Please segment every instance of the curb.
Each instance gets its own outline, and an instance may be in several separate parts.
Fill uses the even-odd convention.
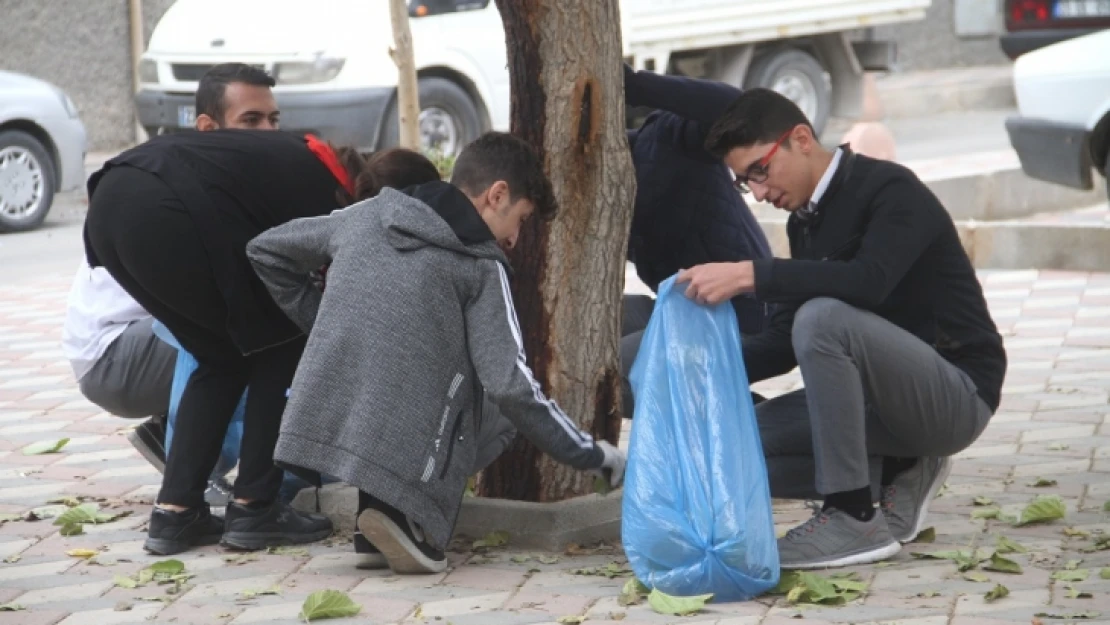
[[[483,537],[494,531],[507,531],[510,536],[510,544],[515,548],[561,551],[570,543],[582,545],[604,541],[611,544],[618,544],[620,540],[622,490],[603,496],[593,494],[555,503],[536,503],[472,497],[465,498],[456,524],[454,537],[474,539]],[[357,503],[357,488],[334,483],[320,490],[320,511],[331,519],[338,533],[353,533]],[[315,489],[304,489],[292,501],[295,508],[306,511],[316,511]]]
[[[876,85],[882,108],[887,118],[918,117],[943,112],[1006,108],[1013,108],[1016,104],[1012,80],[1012,64],[886,74],[876,77]]]

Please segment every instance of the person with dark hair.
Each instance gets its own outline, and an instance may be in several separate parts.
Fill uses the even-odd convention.
[[[201,77],[195,97],[196,129],[203,131],[227,128],[274,130],[279,129],[280,115],[272,90],[276,83],[273,77],[260,68],[242,63],[227,63],[214,66]]]
[[[165,468],[167,423],[177,350],[154,334],[154,318],[120,286],[103,267],[91,268],[83,259],[70,290],[63,332],[63,349],[74,371],[82,395],[111,414],[128,418],[149,418],[128,433],[128,439],[144,458],[161,472]],[[261,69],[239,63],[214,65],[201,79],[196,96],[196,130],[237,129],[278,130],[279,113],[272,91],[274,80]],[[223,506],[230,496],[230,487],[220,474],[215,474],[205,497],[212,505]]]
[[[686,296],[711,306],[747,292],[779,305],[767,331],[742,341],[749,381],[755,382],[800,368],[805,388],[763,402],[755,408],[765,454],[813,458],[816,491],[824,500],[819,512],[778,541],[781,565],[793,569],[821,568],[873,562],[894,555],[924,527],[928,506],[950,472],[950,457],[974,443],[998,408],[1007,360],[1001,338],[987,308],[982,289],[949,214],[927,187],[905,166],[852,153],[846,145],[830,151],[821,146],[804,114],[787,98],[771,90],[752,89],[735,101],[710,130],[706,149],[722,158],[755,197],[791,213],[787,226],[792,258],[705,264],[680,272],[678,281],[686,284]],[[869,457],[881,457],[878,512],[874,506]]]
[[[167,457],[163,482],[150,522],[146,550],[166,556],[217,539],[234,548],[249,549],[323,539],[332,531],[327,517],[297,512],[277,498],[283,472],[274,466],[272,454],[286,395],[306,339],[274,302],[245,257],[247,242],[266,229],[300,217],[322,215],[375,194],[386,181],[352,148],[336,148],[313,137],[269,131],[225,130],[210,132],[184,132],[156,137],[109,160],[89,181],[90,204],[84,234],[89,266],[104,267],[133,299],[162,323],[200,364],[187,383],[178,409],[174,441]],[[239,471],[225,521],[212,517],[203,496],[205,482],[219,455],[223,435],[242,394],[248,386]]]
[[[705,150],[705,141],[714,122],[742,93],[740,89],[721,82],[635,71],[624,65],[625,100],[628,106],[653,108],[639,128],[627,132],[636,176],[637,187],[627,253],[641,280],[654,292],[662,281],[683,269],[705,263],[765,259],[772,257],[767,237],[733,183],[733,175],[719,158]],[[632,417],[634,402],[628,378],[654,305],[654,298],[643,295],[625,295],[623,305],[621,360],[623,374],[622,397],[625,417]],[[746,293],[731,300],[742,334],[758,334],[769,318],[768,306]]]
[[[295,220],[261,234],[249,243],[248,256],[275,300],[309,337],[290,395],[274,457],[281,465],[338,477],[360,490],[359,530],[381,553],[383,562],[398,573],[437,573],[447,566],[445,555],[469,476],[494,460],[513,439],[513,426],[558,461],[601,474],[615,487],[623,480],[624,453],[606,441],[596,441],[543,394],[526,361],[508,280],[508,261],[501,248],[514,246],[522,223],[534,214],[550,219],[558,209],[539,157],[526,143],[510,135],[489,132],[462,149],[451,183],[433,182],[399,190],[385,189],[376,197],[327,216]],[[310,275],[321,264],[330,264],[326,289],[319,289]]]

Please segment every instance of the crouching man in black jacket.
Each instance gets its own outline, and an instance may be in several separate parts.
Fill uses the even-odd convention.
[[[831,152],[820,146],[805,115],[788,99],[770,90],[756,89],[744,93],[711,128],[706,148],[720,156],[755,197],[791,213],[787,226],[792,258],[704,264],[680,273],[678,281],[687,283],[687,296],[711,306],[747,292],[778,305],[768,331],[743,339],[744,360],[752,383],[800,368],[805,388],[756,406],[766,455],[813,455],[817,491],[825,498],[821,511],[778,541],[782,568],[820,568],[874,562],[894,555],[923,528],[928,505],[948,476],[950,457],[974,443],[998,407],[1007,358],[973,268],[947,210],[913,173],[897,164],[853,154],[845,145]],[[879,511],[874,508],[868,468],[869,456],[882,457]]]

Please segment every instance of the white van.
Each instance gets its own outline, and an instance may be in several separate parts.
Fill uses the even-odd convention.
[[[150,135],[193,126],[196,82],[212,65],[232,61],[258,65],[275,76],[283,130],[309,131],[337,143],[354,144],[367,151],[395,144],[399,135],[395,101],[397,70],[388,53],[393,41],[387,0],[177,0],[158,23],[139,68],[141,87],[136,99],[140,121]],[[850,42],[846,33],[868,26],[923,18],[930,0],[621,0],[623,40],[626,56],[637,68],[717,79],[744,87],[765,86],[777,89],[798,103],[820,130],[830,115],[856,117],[861,101],[863,70],[884,69],[893,61],[894,45],[888,42]],[[452,154],[486,129],[508,130],[510,98],[504,30],[493,0],[410,0],[409,4],[420,95],[422,136],[426,145]]]

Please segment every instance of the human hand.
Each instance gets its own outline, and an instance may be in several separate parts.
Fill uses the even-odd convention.
[[[753,292],[755,287],[754,268],[752,261],[708,263],[680,271],[676,279],[677,284],[689,283],[684,294],[689,298],[701,304],[715,305],[733,298],[741,294]]]
[[[590,470],[589,473],[600,477],[605,480],[611,488],[619,488],[623,482],[626,464],[626,453],[606,441],[601,440],[594,443],[603,453],[602,465],[596,469]]]

